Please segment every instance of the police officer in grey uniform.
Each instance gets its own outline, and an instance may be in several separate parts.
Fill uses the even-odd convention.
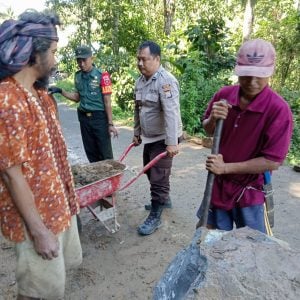
[[[90,162],[95,162],[107,159],[112,159],[113,155],[111,141],[111,135],[116,136],[118,135],[118,131],[114,126],[112,118],[111,97],[112,90],[110,78],[108,72],[102,72],[94,66],[91,48],[87,46],[80,46],[76,48],[75,53],[78,65],[80,69],[75,75],[75,84],[76,92],[68,92],[57,87],[50,87],[49,89],[50,93],[60,93],[65,97],[76,102],[79,102],[78,111],[78,117],[80,124],[81,133],[84,147],[87,157]]]
[[[137,229],[139,234],[144,235],[152,234],[155,230],[161,226],[161,215],[164,207],[170,204],[169,196],[170,186],[169,178],[171,171],[173,157],[179,152],[178,144],[182,134],[182,123],[180,114],[179,93],[179,84],[175,77],[163,68],[160,61],[161,51],[159,45],[151,41],[146,41],[139,46],[137,56],[138,67],[141,75],[136,82],[134,96],[135,94],[134,133],[133,141],[137,146],[143,142],[144,146],[143,155],[143,163],[145,165],[156,156],[161,153],[167,151],[168,155],[151,168],[147,173],[150,184],[151,198],[150,214],[142,224]]]

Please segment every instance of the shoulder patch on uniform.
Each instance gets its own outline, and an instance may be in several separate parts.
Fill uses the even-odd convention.
[[[166,98],[170,98],[172,97],[171,88],[171,84],[164,84],[166,85],[162,85],[162,89],[166,97]]]
[[[170,84],[166,84],[161,86],[163,87],[162,88],[164,92],[171,91],[171,85]]]

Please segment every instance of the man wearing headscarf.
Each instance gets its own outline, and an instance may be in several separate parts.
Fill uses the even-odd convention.
[[[58,16],[49,12],[42,13],[29,9],[19,16],[19,20],[7,20],[0,27],[0,146],[1,150],[0,165],[0,211],[1,229],[4,237],[15,243],[17,259],[16,277],[18,288],[18,299],[62,299],[64,295],[66,267],[80,265],[82,258],[81,247],[77,230],[76,215],[79,211],[78,199],[75,193],[71,171],[67,158],[67,151],[60,125],[56,116],[56,108],[45,87],[56,62],[55,57],[58,39],[56,27],[59,23]]]

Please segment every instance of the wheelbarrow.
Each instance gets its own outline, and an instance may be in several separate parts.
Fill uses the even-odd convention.
[[[142,169],[139,173],[123,185],[121,186],[121,181],[124,172],[127,168],[123,161],[129,152],[135,145],[132,142],[125,150],[117,162],[123,166],[122,170],[111,176],[94,182],[75,189],[76,193],[79,198],[79,203],[81,208],[87,208],[97,220],[101,222],[110,233],[115,233],[120,229],[120,225],[117,220],[116,197],[117,192],[124,190],[132,184],[142,175],[153,166],[161,159],[167,155],[166,151],[158,155],[146,165]],[[100,212],[97,212],[93,206],[98,202],[100,205]],[[80,217],[78,219],[79,223],[79,227],[81,227]]]

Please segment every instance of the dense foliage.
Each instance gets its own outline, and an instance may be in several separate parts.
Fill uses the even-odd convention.
[[[163,48],[163,64],[178,78],[181,88],[181,108],[185,130],[192,134],[203,134],[200,119],[210,98],[222,85],[233,83],[236,79],[232,74],[235,54],[242,41],[248,38],[263,38],[272,42],[277,52],[276,72],[272,79],[272,87],[286,98],[293,110],[295,127],[291,149],[289,155],[290,161],[300,163],[300,119],[299,115],[300,99],[300,0],[226,0],[205,0],[201,1],[187,0],[178,1],[172,0],[155,0],[151,1],[139,0],[48,0],[46,5],[59,13],[66,27],[73,32],[68,39],[68,44],[60,50],[60,70],[69,74],[71,79],[76,68],[73,53],[76,46],[80,44],[92,45],[96,54],[96,65],[111,72],[114,85],[113,103],[115,111],[132,112],[132,92],[134,81],[138,75],[135,59],[136,49],[140,42],[149,39],[157,41]],[[3,12],[0,17],[5,18]],[[8,10],[7,15],[12,13]]]

